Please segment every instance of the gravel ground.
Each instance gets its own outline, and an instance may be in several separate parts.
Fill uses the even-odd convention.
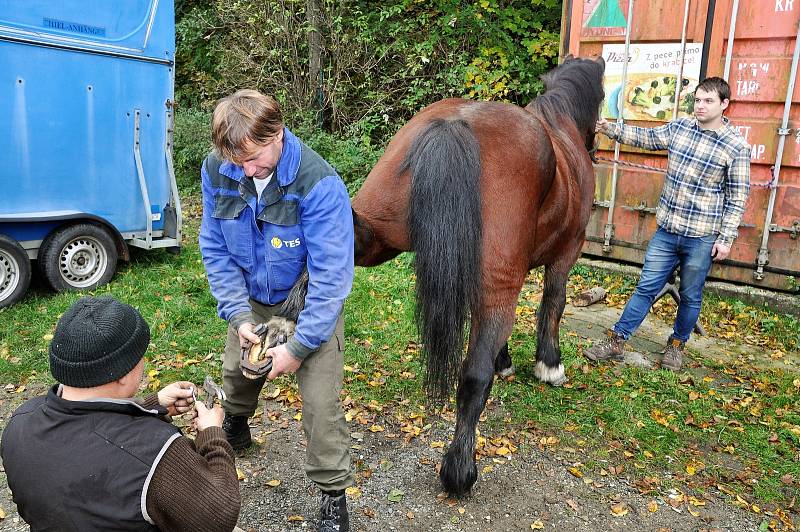
[[[707,495],[705,506],[692,508],[700,517],[691,516],[684,505],[678,512],[661,497],[643,496],[623,478],[601,477],[591,481],[571,475],[567,470],[578,458],[540,450],[538,445],[522,445],[510,460],[483,459],[479,464],[479,471],[490,465],[492,470],[482,473],[470,496],[459,499],[449,499],[442,492],[435,470],[445,449],[430,447],[433,441],[449,441],[452,434],[451,423],[436,421],[427,436],[404,443],[392,421],[380,420],[387,431],[374,434],[368,431],[356,433],[364,441],[353,440],[353,457],[357,464],[359,496],[348,498],[352,529],[360,531],[410,530],[421,531],[517,531],[541,527],[546,530],[615,530],[638,531],[677,530],[715,530],[738,531],[757,530],[762,519],[725,502],[723,494]],[[253,531],[280,531],[294,529],[315,529],[319,501],[317,492],[305,478],[302,469],[303,445],[299,423],[291,421],[287,428],[267,429],[259,437],[264,443],[240,459],[238,465],[247,477],[242,482],[243,506],[238,526]],[[626,503],[627,515],[614,517],[610,508],[621,502]],[[393,490],[402,490],[398,503],[388,499]],[[647,509],[652,500],[659,506],[654,513]],[[268,482],[275,479],[282,481],[276,488],[270,487]],[[363,473],[367,469],[372,472],[368,479]]]
[[[352,455],[358,471],[358,492],[347,499],[351,514],[351,529],[355,531],[511,531],[532,529],[588,531],[603,530],[646,531],[673,530],[711,530],[740,531],[757,530],[762,519],[727,502],[725,494],[706,494],[705,505],[692,508],[699,517],[690,514],[684,504],[678,511],[666,504],[667,496],[643,496],[622,476],[609,475],[592,479],[575,477],[567,471],[580,457],[550,448],[541,449],[534,439],[520,443],[519,448],[510,458],[483,458],[479,463],[480,478],[471,495],[458,499],[447,498],[441,491],[436,472],[444,450],[431,442],[448,442],[452,435],[452,421],[435,418],[429,431],[405,443],[396,420],[385,414],[375,421],[385,427],[385,432],[372,433],[353,423]],[[266,409],[285,412],[281,421],[263,424],[258,417],[252,432],[259,444],[237,459],[237,465],[244,477],[240,485],[243,501],[239,524],[245,530],[262,531],[313,530],[316,526],[320,495],[303,474],[304,443],[299,422],[292,419],[294,409],[269,401]],[[4,477],[0,474],[0,506],[7,516],[0,522],[0,531],[28,530],[16,513]],[[18,394],[0,390],[0,413],[4,421],[22,400],[43,390],[35,389]],[[612,516],[611,507],[623,502],[626,514],[619,517]],[[487,411],[488,417],[502,416],[502,407],[492,405]]]

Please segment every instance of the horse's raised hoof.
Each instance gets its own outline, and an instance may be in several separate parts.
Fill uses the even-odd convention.
[[[507,379],[514,376],[516,372],[514,364],[496,372],[497,376],[502,379]]]
[[[565,375],[564,366],[561,364],[554,368],[546,365],[540,360],[535,366],[534,375],[541,381],[549,384],[555,387],[563,386],[568,380]]]
[[[444,457],[439,474],[442,485],[445,491],[454,496],[459,497],[468,493],[477,480],[478,475],[477,468],[474,458],[468,461],[458,458],[451,447]]]

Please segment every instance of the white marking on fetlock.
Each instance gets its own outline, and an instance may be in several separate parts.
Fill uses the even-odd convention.
[[[515,375],[515,367],[513,364],[507,368],[504,369],[497,372],[498,377],[505,379]]]
[[[559,364],[555,369],[548,366],[541,361],[538,361],[535,367],[534,374],[540,381],[552,384],[557,387],[567,381],[566,380],[563,364]]]

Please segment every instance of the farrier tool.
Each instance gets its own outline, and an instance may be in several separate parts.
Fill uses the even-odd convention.
[[[207,409],[212,409],[214,405],[214,401],[217,397],[221,402],[227,399],[226,395],[222,387],[216,384],[212,378],[207,375],[204,381],[203,388],[205,392],[205,397],[203,401]],[[196,392],[194,388],[192,391],[193,398],[196,402],[197,400]]]

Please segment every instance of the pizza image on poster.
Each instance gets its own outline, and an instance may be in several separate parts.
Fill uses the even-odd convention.
[[[663,121],[672,120],[677,101],[678,116],[688,116],[693,112],[694,97],[693,92],[698,82],[700,58],[703,43],[688,43],[684,53],[679,43],[651,43],[647,44],[631,44],[628,56],[628,70],[624,88],[622,84],[622,67],[624,63],[624,45],[603,45],[603,56],[606,61],[604,84],[606,99],[600,112],[604,118],[616,119],[621,115],[626,120]],[[681,72],[681,61],[684,65]]]
[[[671,120],[676,98],[680,99],[678,106],[679,115],[692,114],[694,102],[693,91],[697,84],[697,80],[684,77],[681,81],[681,91],[677,90],[678,77],[672,74],[660,75],[649,74],[643,75],[637,75],[630,76],[626,89],[625,107],[631,114],[631,119],[642,120]]]

